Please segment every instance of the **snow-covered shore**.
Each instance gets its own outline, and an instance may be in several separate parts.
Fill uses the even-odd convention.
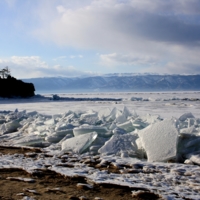
[[[200,148],[199,142],[200,138],[200,119],[198,93],[181,93],[173,94],[169,93],[157,94],[153,93],[121,94],[123,93],[107,94],[98,94],[82,95],[82,101],[77,94],[72,95],[77,101],[72,100],[68,101],[64,94],[60,99],[50,100],[49,97],[26,100],[22,99],[8,100],[0,100],[1,121],[0,133],[1,131],[0,141],[1,145],[41,147],[43,149],[43,153],[37,155],[36,158],[27,157],[23,155],[1,155],[1,159],[0,168],[18,168],[23,169],[31,173],[35,171],[47,168],[64,175],[69,176],[84,176],[90,184],[96,183],[97,184],[107,183],[128,186],[136,190],[148,190],[160,195],[164,198],[169,199],[199,199],[200,181],[199,177],[200,163],[200,158],[199,154]],[[111,167],[116,167],[120,173],[114,173],[108,172]],[[101,170],[97,167],[105,166],[108,170]],[[95,167],[91,167],[91,163],[95,163]]]

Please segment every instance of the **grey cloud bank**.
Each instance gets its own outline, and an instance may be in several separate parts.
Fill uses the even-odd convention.
[[[107,47],[112,49],[112,41],[121,42],[119,36],[127,36],[128,38],[122,40],[125,44],[136,40],[137,38],[150,39],[157,41],[181,43],[182,44],[190,42],[199,42],[200,38],[199,34],[200,30],[199,21],[199,15],[196,8],[200,7],[198,1],[173,1],[165,2],[161,0],[153,2],[147,1],[127,1],[123,2],[117,1],[106,1],[104,0],[100,2],[98,1],[91,1],[91,3],[84,7],[75,9],[69,9],[63,5],[57,6],[57,12],[52,21],[52,17],[48,20],[49,24],[42,24],[46,28],[40,27],[37,35],[42,36],[46,30],[51,30],[50,34],[46,37],[61,45],[73,45],[82,46],[90,48],[99,48],[93,45],[99,44],[103,41],[110,41],[99,46]],[[58,38],[52,36],[61,36]],[[120,47],[125,49],[127,47]]]
[[[27,29],[27,34],[43,44],[52,44],[61,49],[71,48],[87,52],[91,51],[95,53],[87,60],[95,60],[86,65],[82,59],[82,52],[75,55],[70,52],[71,60],[78,59],[82,61],[82,66],[71,65],[69,64],[64,65],[60,64],[62,59],[54,59],[54,63],[48,64],[40,58],[40,61],[36,62],[30,59],[33,66],[31,69],[36,69],[32,77],[64,74],[68,71],[70,75],[71,66],[73,66],[74,72],[80,74],[84,74],[88,71],[95,71],[108,73],[115,72],[136,72],[140,73],[147,72],[167,73],[171,74],[176,73],[196,74],[200,72],[200,6],[199,0],[181,0],[171,1],[157,0],[153,1],[147,0],[128,0],[124,1],[116,0],[92,0],[82,1],[78,0],[74,1],[54,0],[50,1],[44,0],[36,0],[33,10],[31,7],[31,1],[27,0],[23,5],[24,10],[30,8],[31,17],[27,18],[30,22],[28,27],[24,20],[20,24],[23,30]],[[8,58],[7,61],[13,63],[12,58]],[[25,65],[21,63],[17,65],[21,67]],[[16,0],[15,2],[16,6],[20,0]],[[64,55],[56,55],[56,57],[60,57]]]
[[[160,0],[152,1],[146,0],[142,1],[132,0],[128,1],[106,0],[101,1],[91,1],[86,5],[80,8],[69,9],[64,3],[57,7],[57,13],[54,20],[46,21],[36,32],[36,36],[45,39],[47,30],[49,33],[46,39],[53,41],[59,45],[63,46],[68,45],[78,48],[83,48],[109,52],[108,56],[115,53],[127,59],[124,63],[135,65],[141,70],[141,66],[138,63],[138,59],[134,62],[129,55],[131,54],[141,58],[147,56],[155,61],[155,56],[158,62],[146,62],[146,71],[163,71],[169,73],[173,73],[173,69],[168,67],[172,62],[175,67],[175,71],[181,73],[183,69],[191,62],[191,73],[199,73],[199,68],[193,66],[200,62],[199,56],[194,53],[200,51],[199,45],[200,38],[199,9],[200,5],[199,1],[191,1],[187,0],[179,1],[164,1]],[[115,66],[122,64],[120,57],[111,64]],[[110,62],[106,63],[101,55],[100,59],[104,65],[110,65]],[[187,56],[187,61],[184,60]]]

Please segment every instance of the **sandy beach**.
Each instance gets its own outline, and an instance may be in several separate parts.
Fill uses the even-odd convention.
[[[59,200],[63,199],[80,200],[88,199],[89,200],[97,199],[111,200],[116,199],[114,200],[145,199],[160,199],[157,195],[144,190],[140,193],[134,197],[132,197],[132,189],[128,187],[123,186],[119,186],[110,184],[94,185],[93,188],[89,188],[83,185],[79,186],[76,184],[87,184],[83,177],[69,177],[63,176],[50,170],[44,170],[34,174],[30,174],[22,169],[14,168],[8,169],[0,169],[0,199],[7,200],[18,200],[23,198],[28,197],[38,200],[42,200],[46,199],[51,200]],[[17,157],[17,154],[21,154],[33,156],[42,152],[38,149],[34,149],[13,147],[5,147],[1,146],[0,149],[1,154],[15,154]],[[25,181],[19,180],[19,178],[28,178],[27,182]],[[118,169],[112,170],[112,173],[119,173]]]

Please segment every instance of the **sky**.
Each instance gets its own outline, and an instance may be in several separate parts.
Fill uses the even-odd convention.
[[[103,0],[0,0],[0,70],[7,66],[11,71],[11,75],[17,78],[49,77],[62,76],[72,77],[77,76],[93,76],[111,73],[147,73],[170,74],[200,74],[200,0]]]

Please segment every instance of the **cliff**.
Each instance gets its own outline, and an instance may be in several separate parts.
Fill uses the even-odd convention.
[[[35,89],[34,85],[31,83],[25,83],[22,81],[10,76],[6,77],[8,78],[1,78],[0,76],[0,97],[5,97],[9,98],[16,97],[31,97],[35,95],[34,93]]]

